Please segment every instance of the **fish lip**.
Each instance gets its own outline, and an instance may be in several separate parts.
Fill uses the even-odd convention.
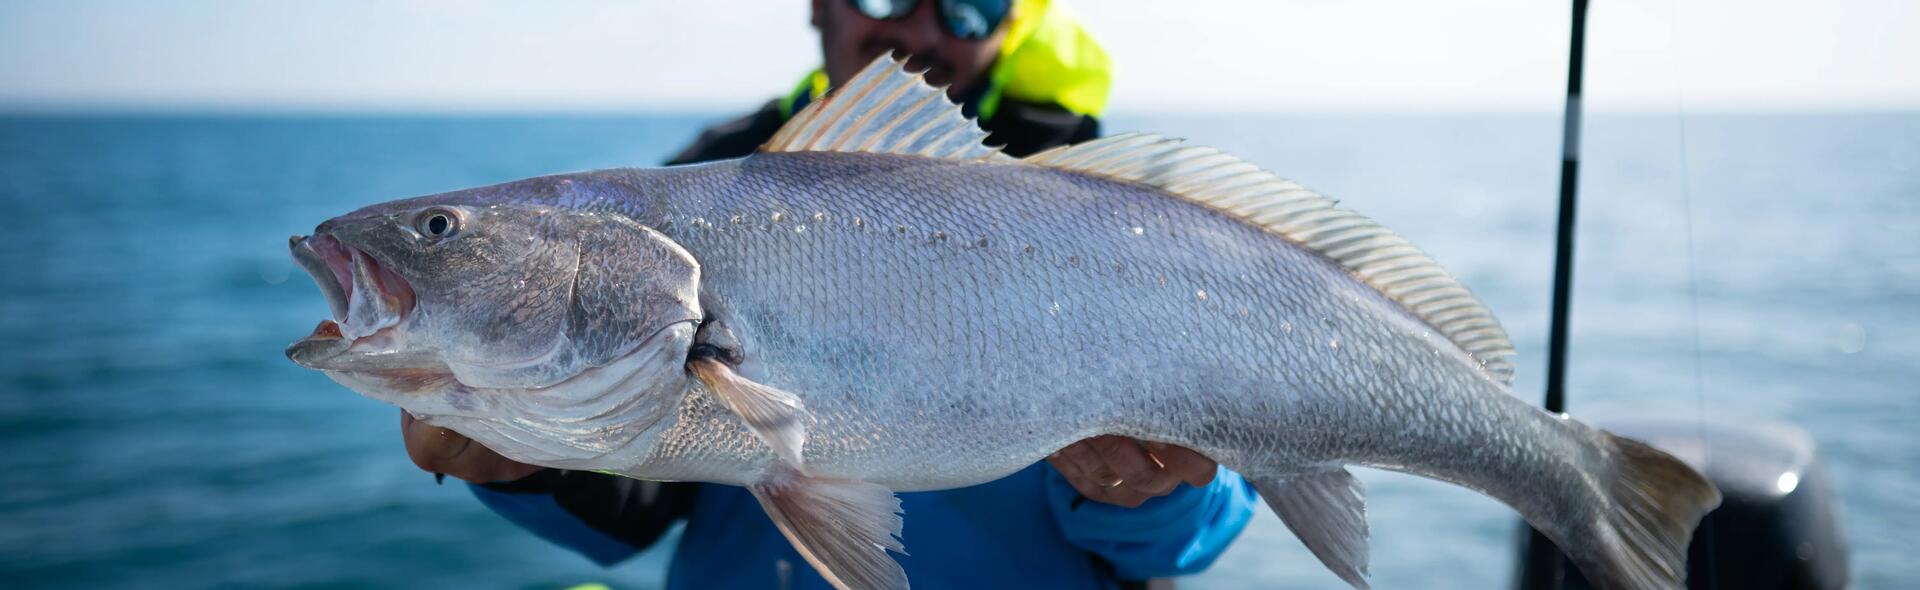
[[[313,279],[327,301],[332,317],[322,321],[310,335],[288,346],[285,352],[289,359],[305,367],[321,370],[340,370],[331,362],[354,350],[355,345],[366,343],[393,345],[404,343],[404,329],[415,308],[415,295],[410,284],[372,254],[349,245],[335,236],[323,231],[310,237],[294,236],[288,241],[292,256]],[[358,286],[369,287],[372,295],[381,300],[384,308],[387,299],[392,299],[391,315],[383,319],[377,329],[365,334],[345,333],[355,316],[354,288]],[[356,277],[371,277],[364,286],[357,283]],[[372,314],[382,310],[362,310]],[[380,351],[389,355],[395,351]]]

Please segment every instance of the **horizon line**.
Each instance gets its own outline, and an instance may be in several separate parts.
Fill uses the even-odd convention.
[[[0,102],[0,117],[18,118],[155,117],[315,118],[609,118],[632,117],[727,117],[745,114],[758,107],[734,108],[672,104],[626,107],[460,107],[267,105],[259,104],[92,104],[14,103]],[[1248,108],[1243,105],[1166,105],[1116,109],[1097,118],[1102,119],[1169,116],[1227,117],[1238,116],[1283,118],[1300,116],[1433,117],[1560,117],[1563,109],[1488,105],[1456,105],[1410,108],[1316,105],[1277,105]],[[1596,107],[1586,103],[1583,115],[1620,116],[1863,115],[1920,115],[1920,105],[1803,105],[1769,106],[1746,105],[1690,106],[1683,110],[1667,105],[1628,105]]]

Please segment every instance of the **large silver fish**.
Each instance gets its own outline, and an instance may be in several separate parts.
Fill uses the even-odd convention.
[[[1364,493],[1347,464],[1407,472],[1469,487],[1504,501],[1563,548],[1589,577],[1610,588],[1679,588],[1692,529],[1720,496],[1700,475],[1666,454],[1530,405],[1509,393],[1512,347],[1492,315],[1451,276],[1402,238],[1321,196],[1221,152],[1144,134],[1114,137],[1014,160],[980,144],[984,135],[937,91],[884,57],[787,125],[759,154],[697,166],[559,175],[375,205],[328,221],[290,247],[327,294],[334,317],[287,351],[292,360],[523,462],[654,479],[746,485],[807,560],[839,588],[906,588],[907,579],[885,550],[900,550],[897,492],[954,488],[1000,479],[1075,441],[1107,433],[1189,447],[1245,475],[1312,553],[1349,584],[1366,585]]]

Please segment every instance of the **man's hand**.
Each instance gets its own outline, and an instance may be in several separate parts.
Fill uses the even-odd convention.
[[[516,480],[540,471],[541,467],[520,463],[504,457],[462,435],[448,429],[436,427],[417,421],[410,413],[401,410],[401,425],[405,446],[409,456],[420,469],[437,474],[445,474],[473,483],[490,483]]]
[[[1146,500],[1171,493],[1181,481],[1197,487],[1208,485],[1216,475],[1217,463],[1189,449],[1152,442],[1141,442],[1130,438],[1108,435],[1079,441],[1048,457],[1048,462],[1065,476],[1068,482],[1086,499],[1130,508],[1139,506]]]

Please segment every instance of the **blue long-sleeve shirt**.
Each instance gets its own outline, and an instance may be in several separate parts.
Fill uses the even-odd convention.
[[[1042,587],[1064,589],[1113,589],[1117,581],[1191,574],[1211,565],[1251,519],[1256,494],[1239,475],[1222,467],[1212,483],[1199,489],[1183,484],[1172,493],[1131,509],[1094,502],[1073,506],[1077,493],[1056,470],[1042,462],[1000,480],[961,489],[900,494],[905,517],[903,540],[909,555],[895,555],[916,588]],[[669,589],[786,588],[801,590],[830,588],[780,534],[747,490],[731,486],[698,483],[686,516],[686,527],[669,571]],[[547,493],[503,491],[473,485],[474,493],[489,507],[544,538],[608,566],[644,549],[633,540],[606,533],[608,523],[590,523]]]

